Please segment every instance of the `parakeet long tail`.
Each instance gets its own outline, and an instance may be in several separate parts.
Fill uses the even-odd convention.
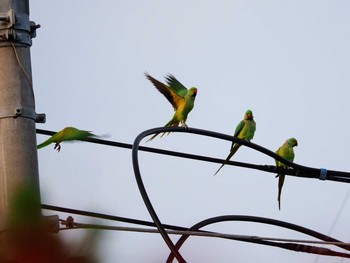
[[[173,118],[174,119],[172,119],[163,127],[178,127],[179,125],[179,121],[177,121],[177,120]],[[152,140],[160,134],[161,133],[157,133],[155,134],[151,137],[151,138],[146,141],[147,142],[151,141]],[[162,133],[161,137],[162,137],[167,133],[165,132],[163,133]],[[171,133],[166,134],[168,135]]]
[[[228,162],[231,158],[237,151],[241,145],[239,144],[235,144],[231,150],[229,154],[224,162],[220,167],[215,173],[214,176],[219,172],[224,165],[228,163]]]
[[[157,134],[154,134],[151,138],[146,141],[147,142],[151,141],[152,140],[157,137],[160,133],[155,133]],[[164,132],[161,136],[161,137],[164,136],[165,133]]]
[[[284,183],[285,177],[285,175],[276,175],[279,177],[278,188],[278,197],[279,211],[281,208],[281,196],[282,188]]]
[[[49,139],[38,145],[37,144],[37,149],[40,149],[44,147],[49,145],[50,144],[54,142],[50,139],[52,138],[49,138]]]

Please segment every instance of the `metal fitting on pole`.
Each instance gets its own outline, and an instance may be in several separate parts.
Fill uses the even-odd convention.
[[[29,20],[29,14],[21,13],[18,12],[13,9],[11,9],[6,12],[0,13],[0,46],[5,46],[9,45],[9,40],[15,43],[20,44],[31,46],[32,44],[32,38],[36,37],[36,29],[40,28],[40,25],[35,24],[35,22]]]

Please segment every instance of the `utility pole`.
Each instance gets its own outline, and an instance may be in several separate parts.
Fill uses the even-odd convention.
[[[37,198],[38,211],[40,214],[40,194],[39,183],[38,162],[36,146],[36,122],[45,122],[45,114],[36,114],[32,78],[30,52],[30,48],[32,44],[32,39],[35,35],[36,29],[40,26],[29,20],[29,0],[0,0],[0,219],[6,217],[9,212],[9,205],[13,195],[19,189],[30,186],[36,194]]]

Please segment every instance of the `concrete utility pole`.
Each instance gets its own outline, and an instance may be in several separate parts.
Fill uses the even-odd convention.
[[[25,186],[30,186],[37,194],[38,210],[40,213],[40,199],[39,182],[38,163],[36,145],[36,122],[45,122],[45,114],[36,115],[32,78],[30,52],[31,40],[35,35],[35,31],[38,26],[33,22],[29,21],[29,0],[0,0],[0,218],[4,218],[9,212],[9,203],[16,190]]]

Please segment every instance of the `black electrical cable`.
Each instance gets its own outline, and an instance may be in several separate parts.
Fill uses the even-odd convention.
[[[327,242],[336,242],[343,243],[338,240],[307,228],[286,222],[272,219],[259,217],[240,215],[227,215],[225,216],[220,216],[207,219],[196,224],[190,228],[165,224],[163,224],[164,228],[168,230],[183,231],[189,231],[213,233],[214,232],[200,230],[198,229],[210,224],[228,221],[236,221],[260,223],[268,224],[282,227],[301,232]],[[252,239],[232,237],[220,237],[226,239],[233,240],[264,245],[282,248],[283,249],[287,249],[295,251],[326,255],[349,257],[349,254],[331,251],[332,250],[292,243],[286,243],[276,242],[258,239]],[[41,204],[42,209],[50,210],[79,215],[127,223],[155,227],[154,222],[139,220],[93,212],[44,204]],[[185,234],[179,239],[175,246],[179,249],[190,235]],[[340,245],[336,244],[334,245],[350,251],[349,245]],[[172,262],[174,257],[169,255],[168,262]],[[100,229],[108,229],[110,228],[101,226]]]
[[[273,152],[269,150],[258,145],[252,143],[245,140],[238,139],[237,137],[230,136],[223,134],[199,129],[191,128],[164,127],[147,130],[139,134],[134,141],[132,151],[132,159],[134,171],[135,178],[139,188],[140,193],[149,212],[161,235],[171,251],[179,262],[185,262],[183,258],[176,247],[174,245],[161,223],[157,214],[153,207],[143,183],[139,166],[138,159],[139,143],[140,145],[141,140],[147,136],[158,133],[167,132],[178,132],[191,133],[224,140],[231,141],[237,143],[242,144],[265,154],[279,161],[280,161],[288,166],[293,167],[296,171],[295,175],[300,175],[303,171],[314,176],[319,177],[320,173],[321,175],[323,170],[304,166],[296,164],[287,160]],[[336,173],[338,171],[328,171],[328,174]],[[350,176],[348,173],[340,172],[341,175],[345,175]]]
[[[134,142],[132,150],[132,159],[134,171],[135,178],[139,188],[139,190],[146,206],[159,232],[173,254],[180,263],[184,263],[186,262],[182,256],[175,247],[173,243],[164,228],[156,213],[148,196],[141,177],[138,160],[138,155],[139,145],[142,139],[146,136],[153,133],[148,132],[144,132],[137,136]]]
[[[254,169],[266,172],[275,173],[280,173],[288,175],[306,178],[313,178],[320,179],[321,169],[313,168],[299,165],[295,163],[292,163],[284,159],[275,153],[256,144],[245,141],[228,135],[192,128],[187,129],[175,127],[162,127],[160,128],[155,128],[155,130],[174,132],[185,132],[208,136],[230,141],[234,141],[261,152],[288,165],[295,169],[277,167],[273,165],[259,165],[241,162],[230,161],[226,164],[245,168]],[[139,150],[154,153],[178,157],[222,164],[224,159],[215,158],[204,156],[179,152],[160,149],[149,147],[139,146]],[[327,180],[348,183],[350,183],[350,173],[338,171],[328,170],[327,173]],[[130,144],[111,141],[94,138],[90,138],[85,140],[88,142],[104,145],[129,149],[132,149],[132,145]],[[39,129],[35,129],[38,134],[49,135],[55,134],[57,132]],[[207,132],[213,134],[219,135],[219,137],[206,134]],[[201,130],[201,133],[197,132]]]
[[[189,236],[212,237],[219,238],[230,239],[238,241],[248,242],[265,245],[272,246],[299,252],[310,253],[321,255],[335,256],[347,258],[350,258],[350,254],[331,250],[331,249],[308,245],[300,244],[301,243],[314,243],[313,241],[301,240],[282,239],[266,237],[248,236],[236,235],[224,234],[213,232],[191,231],[167,230],[168,234],[173,235],[184,235]],[[143,233],[159,233],[159,231],[154,229],[144,228],[127,227],[115,226],[110,226],[95,224],[78,223],[76,222],[71,223],[64,220],[60,220],[62,224],[69,226],[60,230],[64,230],[85,229],[106,230],[123,231]],[[331,245],[338,245],[334,242],[324,242],[324,244]],[[280,241],[278,242],[272,242],[267,240]],[[319,244],[322,242],[316,242],[315,243]],[[171,260],[173,260],[173,256]]]
[[[68,208],[61,207],[50,205],[45,204],[41,204],[41,208],[43,209],[56,211],[73,214],[103,219],[116,221],[134,224],[146,226],[155,227],[157,226],[153,222],[141,220],[122,217],[93,212]],[[188,229],[189,228],[172,225],[164,224],[163,226],[168,229],[184,231]]]
[[[272,225],[296,231],[313,237],[322,240],[326,242],[341,242],[341,241],[304,227],[290,223],[278,220],[267,218],[253,216],[237,215],[228,215],[224,216],[220,216],[207,219],[200,222],[188,229],[190,231],[197,231],[203,227],[211,224],[232,221],[252,222]],[[264,245],[275,246],[291,250],[311,253],[318,254],[326,254],[338,256],[346,257],[350,258],[350,254],[341,253],[337,252],[322,248],[303,245],[292,243],[280,243],[265,241],[255,240],[259,242],[253,242],[256,243],[263,244]],[[182,235],[179,239],[175,245],[175,246],[178,251],[190,235]],[[335,245],[346,250],[350,251],[350,245]],[[171,252],[166,262],[169,263],[173,262],[174,257]],[[249,242],[250,241],[244,240],[239,241]]]

